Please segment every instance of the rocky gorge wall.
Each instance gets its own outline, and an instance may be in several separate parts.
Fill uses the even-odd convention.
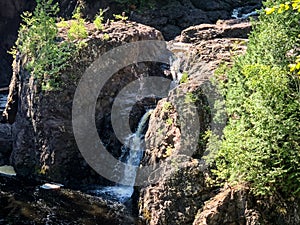
[[[82,157],[77,147],[74,137],[72,127],[72,102],[77,85],[84,72],[90,64],[102,54],[107,51],[122,44],[135,41],[146,40],[162,40],[162,36],[160,32],[152,28],[140,24],[134,23],[115,22],[108,26],[104,31],[110,34],[109,40],[103,40],[103,33],[97,33],[91,24],[89,32],[95,34],[86,40],[86,46],[81,49],[78,55],[74,56],[70,67],[60,73],[62,87],[56,91],[45,91],[41,89],[41,83],[24,69],[24,58],[17,58],[14,64],[14,73],[13,78],[16,82],[12,83],[6,115],[8,121],[12,120],[11,117],[15,118],[13,125],[13,149],[11,157],[11,162],[15,169],[18,175],[38,179],[44,178],[70,185],[93,183],[109,183],[92,170]],[[142,72],[151,71],[157,75],[159,71],[154,71],[156,66],[145,63],[136,66],[130,66],[115,74],[103,89],[99,96],[98,107],[96,107],[96,122],[98,126],[99,135],[113,155],[118,156],[120,147],[112,133],[110,126],[110,113],[114,97],[126,84],[142,76]],[[18,105],[16,113],[10,112],[15,99],[13,95],[16,91],[18,94]],[[151,72],[144,75],[150,76]]]
[[[202,138],[206,130],[213,127],[213,111],[206,111],[209,100],[206,84],[221,63],[230,66],[233,57],[244,53],[246,49],[247,35],[251,29],[250,22],[235,20],[220,21],[215,25],[209,25],[205,24],[188,28],[181,33],[172,43],[175,51],[177,46],[184,46],[184,51],[191,53],[191,65],[185,68],[190,75],[188,81],[181,84],[165,98],[159,101],[156,108],[151,116],[148,130],[145,137],[146,147],[145,155],[141,166],[149,166],[156,169],[166,163],[161,170],[166,172],[155,177],[156,181],[138,188],[139,198],[137,207],[144,220],[145,224],[153,225],[174,224],[212,225],[221,224],[245,224],[249,225],[268,224],[296,224],[300,223],[299,199],[284,199],[279,195],[265,198],[253,195],[245,184],[234,187],[227,186],[221,187],[210,182],[215,179],[211,172],[212,168],[205,163],[203,156],[207,155],[205,142]],[[198,145],[192,157],[187,157],[186,152],[188,151],[182,141],[187,136],[191,142],[193,137],[189,137],[184,131],[180,120],[186,121],[186,115],[181,115],[174,105],[179,103],[173,100],[178,98],[178,92],[197,107],[200,124],[199,129],[200,136]],[[190,98],[192,92],[194,98]],[[149,179],[153,179],[153,174]]]
[[[171,1],[155,1],[156,8],[151,9],[133,10],[139,5],[129,8],[129,9],[118,1],[112,0],[86,0],[83,12],[86,17],[91,20],[98,12],[100,8],[104,9],[109,8],[105,15],[107,18],[114,19],[113,14],[118,14],[127,9],[130,20],[142,23],[156,28],[161,31],[165,39],[169,40],[179,35],[182,30],[195,25],[206,23],[214,23],[220,19],[230,19],[234,8],[242,7],[245,14],[261,7],[261,0],[251,0],[247,1],[233,0],[221,1],[217,0],[211,1],[193,0],[183,1],[185,0]],[[17,32],[20,25],[22,12],[27,11],[33,11],[35,4],[35,0],[30,0],[26,1],[18,0],[13,1],[7,0],[0,1],[0,87],[9,85],[12,74],[12,70],[11,66],[13,59],[11,55],[7,53],[13,46],[17,38]],[[58,0],[60,10],[59,15],[69,20],[77,4],[77,0]]]
[[[251,28],[250,22],[242,20],[231,20],[227,21],[219,21],[215,24],[200,24],[186,29],[169,44],[172,51],[190,54],[191,63],[187,68],[190,76],[166,97],[157,102],[158,98],[135,105],[130,127],[134,128],[145,110],[144,105],[158,103],[149,121],[149,127],[145,136],[146,148],[141,167],[148,166],[155,168],[162,162],[169,162],[172,168],[169,172],[160,177],[156,177],[157,181],[137,188],[134,199],[140,220],[138,224],[191,224],[195,225],[206,224],[249,224],[253,225],[264,224],[300,224],[299,201],[295,199],[282,199],[280,195],[269,198],[259,198],[252,195],[247,186],[242,185],[235,187],[221,187],[213,185],[208,181],[213,178],[209,167],[203,166],[203,156],[205,149],[205,143],[199,142],[192,156],[186,158],[186,146],[181,144],[184,133],[180,121],[183,117],[174,106],[179,94],[184,97],[180,99],[194,104],[198,111],[198,118],[200,122],[199,133],[204,134],[211,124],[212,118],[208,108],[209,100],[203,92],[203,88],[218,66],[223,63],[231,64],[234,56],[241,54],[246,50],[247,36]],[[72,185],[95,183],[106,184],[111,183],[102,178],[88,166],[77,148],[72,129],[71,119],[72,101],[78,82],[87,67],[101,54],[124,43],[142,40],[163,40],[162,34],[153,28],[132,22],[118,22],[106,27],[104,31],[110,35],[110,40],[103,40],[103,36],[91,27],[87,45],[71,62],[72,66],[61,72],[64,88],[58,91],[42,91],[40,85],[24,68],[24,58],[18,58],[14,64],[14,73],[10,88],[9,104],[4,118],[12,124],[12,128],[8,125],[3,126],[6,138],[0,140],[0,149],[2,142],[13,142],[11,161],[18,175],[26,178],[45,179]],[[158,28],[165,29],[164,33],[171,37],[188,24],[201,22],[206,9],[205,20],[209,18],[209,13],[218,12],[219,17],[230,14],[232,8],[244,4],[239,1],[193,1],[176,1],[172,5],[157,11],[147,11],[145,18],[133,12],[132,18],[144,19],[150,22],[155,18],[163,18],[163,22],[156,22]],[[110,114],[112,103],[118,92],[128,83],[136,79],[140,74],[155,75],[162,75],[161,67],[146,62],[122,69],[112,78],[101,92],[97,103],[95,119],[100,137],[114,156],[118,157],[121,144],[112,133]],[[101,222],[116,224],[134,224],[133,218],[128,218],[127,212],[123,215],[123,205],[112,212],[105,203],[100,202],[89,196],[82,196],[72,191],[63,191],[52,194],[53,198],[63,198],[63,204],[73,204],[83,199],[83,207],[89,208],[91,202],[96,212],[103,211],[111,216],[106,218],[100,213],[92,223]],[[5,205],[13,198],[5,195],[0,201]],[[33,194],[49,200],[49,196],[42,193],[37,194],[30,190]],[[175,14],[172,19],[163,17],[166,12]],[[121,218],[114,217],[119,208],[122,213]],[[186,5],[192,7],[192,11],[184,11]],[[193,19],[188,19],[187,13],[191,13]],[[198,7],[205,10],[200,12],[194,9]],[[250,6],[255,5],[254,1],[249,1]],[[87,212],[82,216],[90,218]],[[188,138],[199,139],[189,135]],[[169,25],[175,26],[173,31]],[[214,19],[206,21],[211,23]],[[178,21],[184,21],[180,25]]]

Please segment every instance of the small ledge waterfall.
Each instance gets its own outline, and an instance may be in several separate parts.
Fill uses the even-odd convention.
[[[5,108],[5,107],[7,100],[7,94],[0,94],[0,113],[2,113]]]
[[[148,110],[143,116],[140,121],[137,128],[136,132],[132,134],[127,138],[126,142],[122,148],[121,147],[122,152],[121,156],[119,160],[130,165],[136,166],[134,167],[130,166],[126,167],[122,178],[120,183],[128,183],[132,184],[127,186],[119,184],[115,186],[109,186],[101,188],[97,190],[91,191],[95,194],[100,195],[105,195],[111,199],[116,200],[120,202],[124,202],[130,199],[134,191],[134,185],[137,171],[135,167],[138,167],[143,156],[144,148],[144,136],[145,130],[147,126],[147,122],[153,110]],[[116,165],[116,170],[118,169],[118,165]]]
[[[235,19],[246,19],[250,17],[251,16],[258,16],[258,12],[254,10],[250,12],[244,13],[243,14],[243,9],[247,7],[240,7],[235,9],[234,9],[232,13],[231,17]]]

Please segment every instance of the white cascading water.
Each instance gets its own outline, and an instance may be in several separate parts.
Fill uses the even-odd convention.
[[[127,138],[126,142],[122,148],[122,154],[119,160],[124,162],[135,167],[129,166],[126,166],[123,176],[120,183],[124,183],[131,184],[127,186],[123,185],[110,186],[104,187],[93,192],[97,194],[104,195],[111,198],[121,202],[124,202],[130,199],[134,191],[134,185],[137,171],[136,167],[138,167],[143,156],[144,146],[143,147],[144,139],[144,131],[146,127],[148,120],[153,110],[149,110],[144,114],[139,123],[136,132],[131,135]]]
[[[1,113],[4,109],[7,101],[7,95],[3,94],[0,94],[0,111]]]
[[[258,12],[257,11],[253,11],[248,13],[241,13],[244,7],[241,7],[234,9],[232,13],[231,17],[235,19],[246,19],[250,17],[251,16],[257,16],[258,14]]]

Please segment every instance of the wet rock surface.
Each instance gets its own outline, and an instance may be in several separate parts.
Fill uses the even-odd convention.
[[[93,224],[128,225],[135,224],[135,219],[130,216],[130,211],[122,204],[103,199],[100,197],[91,196],[78,191],[63,188],[56,190],[44,190],[40,188],[41,183],[38,183],[26,180],[21,180],[18,178],[0,175],[0,203],[1,207],[0,214],[0,224],[20,224],[24,225],[43,224],[67,225],[68,224]]]

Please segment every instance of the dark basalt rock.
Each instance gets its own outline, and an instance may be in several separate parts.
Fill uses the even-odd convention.
[[[194,137],[189,133],[182,133],[184,130],[180,121],[183,120],[185,125],[194,120],[194,116],[198,116],[200,138],[212,123],[212,116],[207,109],[209,105],[207,93],[211,91],[214,87],[210,85],[209,79],[213,76],[215,70],[219,64],[226,62],[229,66],[232,56],[236,54],[242,54],[245,50],[246,39],[239,38],[238,32],[233,32],[229,35],[229,26],[225,21],[221,21],[216,25],[205,24],[188,28],[170,44],[170,49],[180,56],[180,52],[187,56],[186,62],[181,65],[189,65],[182,69],[189,74],[189,79],[170,92],[167,98],[160,100],[150,118],[148,131],[145,136],[146,148],[144,157],[142,161],[142,166],[147,166],[155,168],[163,163],[170,162],[170,169],[166,166],[162,168],[163,174],[157,175],[156,182],[144,186],[139,189],[140,196],[139,203],[139,213],[144,219],[146,224],[156,225],[169,224],[192,224],[197,213],[197,208],[200,212],[206,201],[215,196],[218,191],[218,187],[210,185],[207,181],[211,179],[210,167],[204,166],[202,155],[203,156],[205,149],[205,141],[198,137]],[[188,101],[197,108],[198,114],[194,115],[187,110],[180,114],[175,107],[171,107],[170,104],[180,104],[180,100]],[[187,146],[181,142],[185,138],[190,141],[196,139],[197,146]],[[189,158],[184,155],[194,147],[195,152]],[[224,114],[224,123],[217,127],[221,130],[225,123],[226,117]],[[243,30],[243,35],[247,36],[248,30]],[[190,93],[193,93],[193,100],[188,98]],[[194,130],[191,122],[189,129]],[[166,121],[171,118],[173,123]],[[236,24],[232,22],[232,27]],[[220,222],[214,224],[224,224]]]
[[[12,129],[10,125],[8,124],[0,124],[0,166],[4,165],[8,165],[9,163],[10,156],[12,151],[12,142],[13,144],[12,135]]]
[[[44,190],[39,187],[42,184],[27,180],[26,181],[18,178],[0,175],[0,203],[1,207],[0,214],[0,224],[17,224],[24,225],[55,224],[59,225],[76,224],[91,224],[130,225],[135,224],[135,219],[130,215],[130,211],[122,204],[103,199],[100,197],[91,196],[78,191],[63,188],[56,190]]]
[[[150,27],[135,23],[114,22],[103,31],[111,36],[109,40],[104,41],[101,32],[97,33],[94,29],[92,24],[88,25],[91,36],[88,37],[86,47],[82,48],[79,54],[74,56],[70,63],[70,67],[61,72],[61,81],[64,85],[62,89],[58,91],[41,91],[41,84],[22,67],[23,63],[21,58],[16,60],[15,64],[14,79],[18,80],[15,88],[18,88],[18,107],[15,121],[13,124],[13,151],[11,157],[11,161],[18,175],[25,177],[30,177],[36,179],[49,179],[57,182],[71,185],[92,183],[105,184],[111,183],[98,174],[86,163],[78,149],[73,133],[72,124],[72,102],[77,85],[84,72],[90,64],[102,54],[111,49],[127,42],[143,40],[162,40],[162,36],[160,32]],[[101,91],[96,107],[96,116],[95,120],[97,125],[99,135],[103,142],[107,146],[107,150],[117,157],[120,153],[121,144],[115,136],[111,127],[110,111],[115,97],[122,88],[132,81],[136,79],[145,71],[150,71],[158,75],[157,67],[152,64],[143,63],[127,67],[117,73],[110,79]],[[16,91],[12,87],[11,92]],[[63,31],[60,36],[64,37]],[[146,74],[151,76],[151,72]]]
[[[259,0],[246,1],[234,0],[221,1],[219,0],[208,1],[204,0],[194,0],[182,1],[178,0],[176,1],[172,1],[167,4],[163,4],[152,10],[146,10],[142,12],[132,12],[130,19],[145,24],[149,25],[154,27],[162,32],[166,40],[170,40],[180,34],[180,31],[185,29],[191,26],[202,24],[213,24],[220,20],[231,19],[231,17],[233,10],[238,7],[247,7],[246,11],[258,9],[261,7],[261,1]]]

